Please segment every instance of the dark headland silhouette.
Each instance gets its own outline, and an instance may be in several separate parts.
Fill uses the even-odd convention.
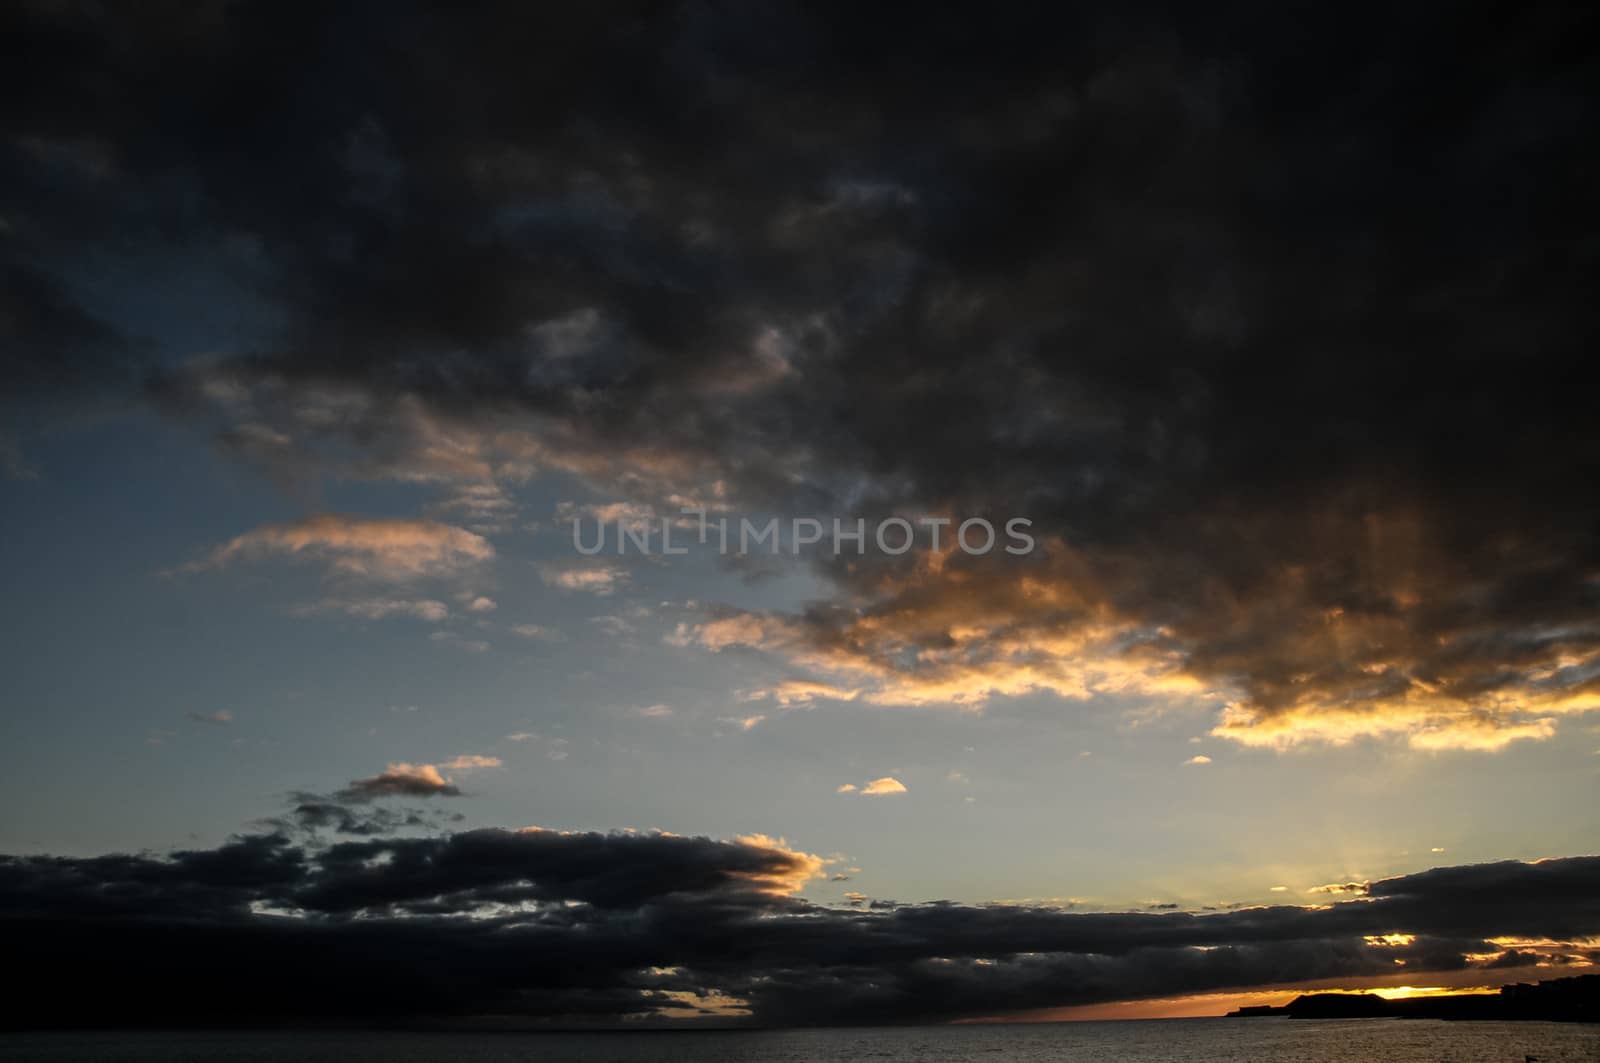
[[[1392,1018],[1421,1018],[1455,1020],[1532,1020],[1585,1022],[1600,1022],[1600,974],[1502,986],[1498,994],[1467,994],[1389,999],[1374,994],[1320,993],[1301,995],[1286,1005],[1241,1007],[1226,1017],[1248,1018],[1282,1016],[1299,1019]]]

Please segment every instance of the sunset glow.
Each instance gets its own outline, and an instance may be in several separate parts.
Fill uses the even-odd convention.
[[[925,1027],[949,1038],[1004,1033],[953,1024],[1234,1016],[1289,1044],[1278,1018],[1589,1022],[1600,993],[1600,429],[1592,375],[1600,333],[1600,79],[1585,9],[1182,5],[470,4],[11,2],[0,14],[0,561],[0,927],[17,980],[0,1029],[686,1031]],[[1423,1058],[1469,1058],[1460,1030],[1416,1048]]]

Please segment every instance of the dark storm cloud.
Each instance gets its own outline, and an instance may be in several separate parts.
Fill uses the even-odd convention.
[[[823,861],[761,838],[730,842],[655,834],[476,830],[445,837],[362,840],[309,850],[276,833],[235,839],[217,849],[137,856],[0,858],[0,912],[12,961],[31,974],[7,1013],[9,1025],[264,1021],[297,1018],[424,1021],[494,1015],[581,1022],[680,1013],[686,1003],[731,995],[765,1023],[871,1022],[954,1017],[1331,978],[1351,979],[1392,973],[1403,960],[1409,973],[1499,969],[1514,961],[1557,963],[1591,955],[1583,941],[1600,933],[1600,857],[1446,868],[1374,883],[1370,899],[1317,908],[1282,906],[1213,913],[1082,913],[1022,906],[935,904],[833,910],[808,903],[796,891],[823,873]],[[1515,938],[1516,948],[1497,946],[1489,938]]]
[[[1177,675],[1232,702],[1216,733],[1257,745],[1396,734],[1423,748],[1486,748],[1551,734],[1560,715],[1600,705],[1600,514],[1592,491],[1600,450],[1582,370],[1596,333],[1595,67],[1579,49],[1593,15],[1565,4],[1491,11],[1089,8],[938,13],[774,5],[732,12],[693,4],[604,8],[350,9],[244,4],[183,17],[130,9],[14,5],[6,38],[29,42],[5,68],[4,248],[33,288],[10,378],[82,377],[109,342],[49,275],[109,242],[188,248],[228,238],[254,247],[283,326],[248,352],[168,352],[150,393],[214,427],[221,446],[291,481],[319,469],[477,486],[553,468],[577,474],[601,493],[657,503],[722,487],[735,505],[797,512],[1026,514],[1056,551],[1005,572],[962,560],[908,585],[891,562],[826,566],[840,601],[794,621],[787,652],[802,673],[820,662],[885,701],[970,701],[1032,689],[1094,692],[1117,679],[1072,672],[1087,647],[1155,681]],[[976,580],[995,582],[960,626],[943,619]]]

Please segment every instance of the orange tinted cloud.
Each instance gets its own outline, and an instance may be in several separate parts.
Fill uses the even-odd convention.
[[[1046,540],[1035,557],[1005,561],[931,552],[890,562],[872,559],[832,573],[853,601],[795,615],[728,610],[680,631],[671,641],[719,652],[738,647],[766,651],[806,674],[759,691],[786,706],[824,699],[981,710],[990,699],[1044,691],[1076,701],[1109,694],[1140,696],[1148,706],[1206,706],[1216,713],[1212,736],[1270,749],[1386,738],[1426,751],[1461,750],[1488,752],[1553,736],[1562,716],[1600,710],[1600,633],[1589,624],[1477,623],[1471,618],[1471,583],[1431,562],[1415,525],[1399,520],[1380,544],[1362,593],[1298,566],[1275,571],[1242,594],[1217,585],[1198,613],[1160,584],[1181,574],[1146,571],[1118,556]],[[1350,528],[1335,521],[1327,549],[1339,549],[1339,537],[1372,530],[1372,522]],[[1203,590],[1218,579],[1202,570],[1182,573]]]
[[[338,795],[347,800],[367,800],[378,797],[394,796],[415,797],[444,796],[460,796],[460,789],[433,764],[390,763],[383,772],[375,776],[353,781]]]
[[[569,565],[547,564],[539,568],[541,576],[547,584],[563,590],[587,593],[602,597],[609,596],[628,583],[629,577],[627,570],[615,565],[603,564],[573,564]]]
[[[193,570],[221,567],[239,560],[255,560],[273,556],[324,561],[336,572],[385,580],[404,580],[449,574],[493,559],[493,546],[479,534],[431,520],[364,518],[323,513],[292,522],[265,525],[237,537],[211,551],[206,557],[186,567]]]
[[[762,892],[778,896],[789,896],[799,892],[810,881],[823,875],[829,861],[817,855],[791,848],[784,839],[757,833],[740,836],[735,839],[738,844],[762,852],[762,870],[735,873],[754,885]]]

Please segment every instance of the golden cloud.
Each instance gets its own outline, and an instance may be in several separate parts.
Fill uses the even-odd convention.
[[[185,568],[192,570],[218,568],[239,560],[253,560],[271,556],[324,560],[335,571],[374,579],[402,581],[428,576],[446,575],[490,560],[496,555],[492,545],[481,536],[467,530],[429,520],[366,518],[320,513],[297,521],[265,525],[232,539]]]
[[[995,698],[1045,692],[1076,701],[1110,694],[1136,698],[1156,711],[1185,705],[1217,712],[1212,736],[1270,750],[1391,738],[1419,750],[1497,751],[1516,741],[1549,739],[1563,715],[1600,710],[1600,629],[1586,623],[1492,623],[1472,620],[1472,585],[1458,574],[1430,569],[1416,526],[1399,520],[1385,537],[1359,594],[1301,566],[1282,567],[1244,593],[1207,585],[1217,579],[1204,572],[1148,573],[1115,555],[1074,549],[1059,540],[1045,540],[1038,556],[1000,564],[947,551],[891,563],[861,562],[839,579],[853,597],[851,605],[817,606],[800,615],[727,610],[681,630],[668,641],[718,652],[744,647],[776,655],[804,674],[752,693],[786,707],[822,699],[887,705],[952,707],[976,711]],[[1186,612],[1169,604],[1160,583],[1200,579],[1204,611]]]
[[[778,896],[789,896],[797,893],[810,881],[823,875],[829,862],[820,856],[791,848],[785,840],[758,833],[740,836],[735,839],[738,844],[761,851],[767,860],[762,870],[737,873],[762,892]]]

